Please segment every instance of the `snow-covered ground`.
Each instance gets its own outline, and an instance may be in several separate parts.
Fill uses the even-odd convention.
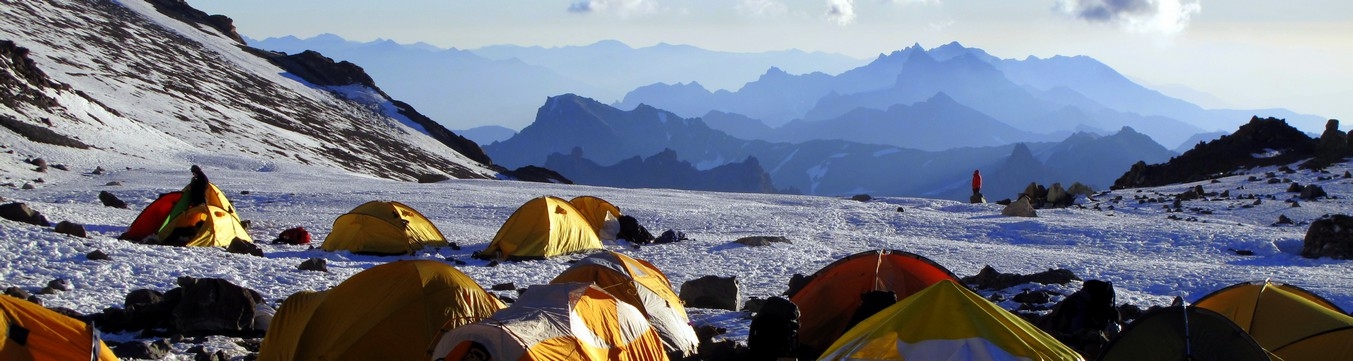
[[[55,233],[50,229],[0,219],[0,287],[18,286],[33,293],[57,277],[71,280],[76,290],[41,296],[46,305],[90,313],[121,305],[127,292],[141,287],[169,291],[178,276],[222,278],[260,292],[275,305],[296,291],[327,289],[366,268],[398,259],[461,259],[469,264],[456,267],[485,286],[510,282],[522,287],[545,283],[567,267],[571,257],[488,266],[468,255],[485,247],[502,223],[519,205],[534,197],[596,195],[612,202],[656,234],[670,228],[684,232],[692,240],[633,249],[624,241],[607,246],[653,263],[667,274],[675,285],[707,275],[737,276],[743,297],[769,297],[783,293],[792,274],[810,274],[839,257],[871,249],[899,249],[929,257],[961,276],[975,275],[985,264],[1007,273],[1029,273],[1063,267],[1086,279],[1106,279],[1116,286],[1120,304],[1163,305],[1176,295],[1192,301],[1212,291],[1239,282],[1269,279],[1305,287],[1346,309],[1353,309],[1353,261],[1302,258],[1298,255],[1307,226],[1271,226],[1281,213],[1300,223],[1349,209],[1353,180],[1341,178],[1315,182],[1317,176],[1343,175],[1348,165],[1332,167],[1332,174],[1278,174],[1304,184],[1318,184],[1338,198],[1289,204],[1288,184],[1263,182],[1266,168],[1253,171],[1262,181],[1246,181],[1246,174],[1200,184],[1208,191],[1230,191],[1230,200],[1184,202],[1185,213],[1165,213],[1162,203],[1138,203],[1133,196],[1179,193],[1194,184],[1114,192],[1078,208],[1040,210],[1037,218],[1001,217],[1001,206],[915,198],[882,198],[864,202],[829,197],[699,192],[658,189],[626,189],[485,180],[455,180],[432,184],[397,182],[290,164],[252,164],[246,159],[201,159],[211,180],[227,193],[243,218],[252,221],[250,232],[268,254],[265,258],[228,253],[218,249],[138,245],[115,238],[157,194],[181,189],[190,176],[186,169],[117,167],[102,175],[89,174],[92,169],[50,170],[36,189],[2,188],[0,195],[8,201],[25,202],[54,222],[69,221],[86,225],[91,238],[76,238]],[[283,229],[304,225],[320,243],[338,216],[368,200],[396,200],[413,206],[434,222],[461,250],[444,249],[399,257],[378,257],[267,243]],[[727,338],[744,339],[749,320],[734,311],[692,310],[694,322],[730,328]],[[737,238],[756,235],[786,236],[794,243],[751,248],[730,242]],[[103,207],[96,197],[106,190],[129,202],[131,210]],[[308,258],[326,258],[330,273],[297,270],[296,266]],[[1246,193],[1278,198],[1247,208],[1254,201],[1233,199]],[[90,261],[83,255],[96,249],[111,254],[112,260]],[[1227,249],[1252,250],[1254,256],[1238,256]],[[1070,293],[1077,284],[1051,287]],[[1203,215],[1189,208],[1212,210]],[[1108,201],[1121,194],[1123,202]]]

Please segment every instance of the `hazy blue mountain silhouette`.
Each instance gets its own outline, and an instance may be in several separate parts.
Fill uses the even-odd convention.
[[[509,139],[517,133],[516,131],[505,127],[493,125],[483,126],[462,130],[454,131],[468,139],[469,139],[482,146],[495,142]]]
[[[771,178],[754,158],[749,157],[742,161],[724,164],[707,170],[699,170],[689,162],[678,159],[676,152],[669,148],[646,158],[637,156],[626,159],[609,166],[603,166],[585,158],[581,150],[567,155],[555,153],[548,156],[544,166],[558,172],[578,184],[631,188],[663,188],[750,193],[777,193]]]

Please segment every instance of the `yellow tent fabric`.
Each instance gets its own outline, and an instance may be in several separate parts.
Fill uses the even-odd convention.
[[[590,283],[563,283],[533,286],[512,306],[497,312],[488,318],[450,331],[438,341],[433,350],[433,360],[462,360],[473,344],[478,344],[495,360],[539,360],[638,361],[667,360],[660,337],[636,307],[616,299],[613,295]]]
[[[84,322],[58,313],[31,302],[0,294],[0,360],[11,361],[52,361],[85,360],[114,361],[118,359],[102,341],[95,338],[94,330]],[[97,359],[91,350],[97,346]]]
[[[177,216],[172,218],[158,234],[159,240],[168,240],[176,229],[186,227],[197,229],[195,234],[185,241],[184,246],[209,247],[228,247],[233,240],[237,238],[249,242],[253,241],[235,214],[223,208],[209,204],[202,204],[188,209]]]
[[[427,348],[443,326],[453,327],[467,324],[488,316],[504,306],[501,302],[460,271],[449,265],[437,261],[414,260],[387,263],[362,271],[329,290],[321,292],[301,292],[288,297],[276,312],[260,349],[259,360],[271,361],[288,360],[403,360],[428,359]]]
[[[848,331],[827,349],[819,360],[1083,360],[1080,355],[1020,317],[1012,314],[951,280],[942,280],[866,319]]]
[[[1247,332],[1268,351],[1286,361],[1317,360],[1353,360],[1353,318],[1339,311],[1337,307],[1331,307],[1316,301],[1319,297],[1294,286],[1268,282],[1233,285],[1205,296],[1196,302],[1194,306],[1212,310],[1229,318]]]
[[[592,255],[580,260],[549,282],[553,284],[575,282],[593,283],[615,296],[619,300],[636,307],[644,314],[659,334],[666,349],[670,352],[678,353],[684,357],[694,355],[697,351],[699,341],[691,325],[681,300],[671,287],[669,279],[651,263],[615,252],[610,251]]]
[[[448,243],[442,233],[423,215],[409,206],[393,201],[371,201],[361,205],[336,219],[331,231],[326,237],[321,248],[326,251],[347,250],[356,253],[381,254],[409,254],[427,247],[446,247]]]
[[[520,206],[505,222],[485,250],[479,253],[482,257],[495,257],[499,252],[508,259],[537,259],[604,248],[597,234],[581,213],[567,201],[557,197],[547,196],[533,199]]]
[[[612,217],[617,218],[622,215],[620,209],[606,200],[593,196],[581,196],[568,200],[582,215],[585,220],[592,226],[593,230],[600,235],[607,219],[607,213],[610,213]]]

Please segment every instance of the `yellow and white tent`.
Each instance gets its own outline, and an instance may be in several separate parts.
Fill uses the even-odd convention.
[[[942,280],[910,296],[866,319],[846,332],[829,347],[818,360],[1083,360],[1080,355],[1028,322],[950,280]]]
[[[502,303],[467,276],[450,265],[430,260],[412,260],[382,264],[360,272],[327,291],[296,293],[286,299],[276,313],[263,340],[258,359],[265,361],[310,360],[402,360],[427,359],[427,348],[444,327],[455,327],[477,321],[502,308]]]
[[[650,263],[615,252],[605,252],[588,256],[578,261],[553,279],[550,283],[585,282],[593,283],[606,290],[620,300],[638,308],[647,318],[659,334],[666,349],[684,356],[690,356],[696,353],[699,342],[682,303],[666,276]]]
[[[622,215],[620,209],[616,206],[605,200],[594,196],[585,195],[574,198],[568,201],[582,214],[584,219],[587,220],[599,237],[604,240],[613,240],[619,229],[618,218]],[[608,221],[612,223],[608,229]]]
[[[527,290],[517,302],[483,320],[448,331],[433,347],[432,360],[463,360],[469,352],[478,349],[497,361],[528,360],[646,361],[667,360],[659,335],[651,326],[640,311],[591,283],[563,283],[533,286]]]
[[[1325,299],[1296,286],[1267,282],[1256,282],[1233,285],[1205,296],[1196,302],[1194,306],[1212,310],[1227,317],[1251,335],[1255,341],[1267,351],[1287,361],[1316,360],[1353,360],[1353,318]]]
[[[525,259],[541,259],[566,254],[582,252],[604,248],[595,231],[580,211],[567,201],[557,197],[547,196],[533,199],[520,206],[505,222],[485,250],[478,253],[482,257],[495,257],[500,252],[503,257],[516,260]]]
[[[409,206],[393,201],[370,201],[337,218],[330,232],[325,239],[321,249],[329,251],[347,250],[356,253],[379,254],[409,254],[427,247],[443,247],[448,245],[444,236],[427,218]]]
[[[0,295],[0,360],[11,361],[55,361],[78,360],[113,361],[119,360],[97,335],[97,331],[84,322],[61,314],[31,302],[6,295]]]

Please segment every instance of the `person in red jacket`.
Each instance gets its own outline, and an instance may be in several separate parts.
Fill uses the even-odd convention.
[[[982,185],[982,178],[980,174],[979,170],[974,170],[972,178],[972,189],[974,195],[980,194],[980,190]]]

